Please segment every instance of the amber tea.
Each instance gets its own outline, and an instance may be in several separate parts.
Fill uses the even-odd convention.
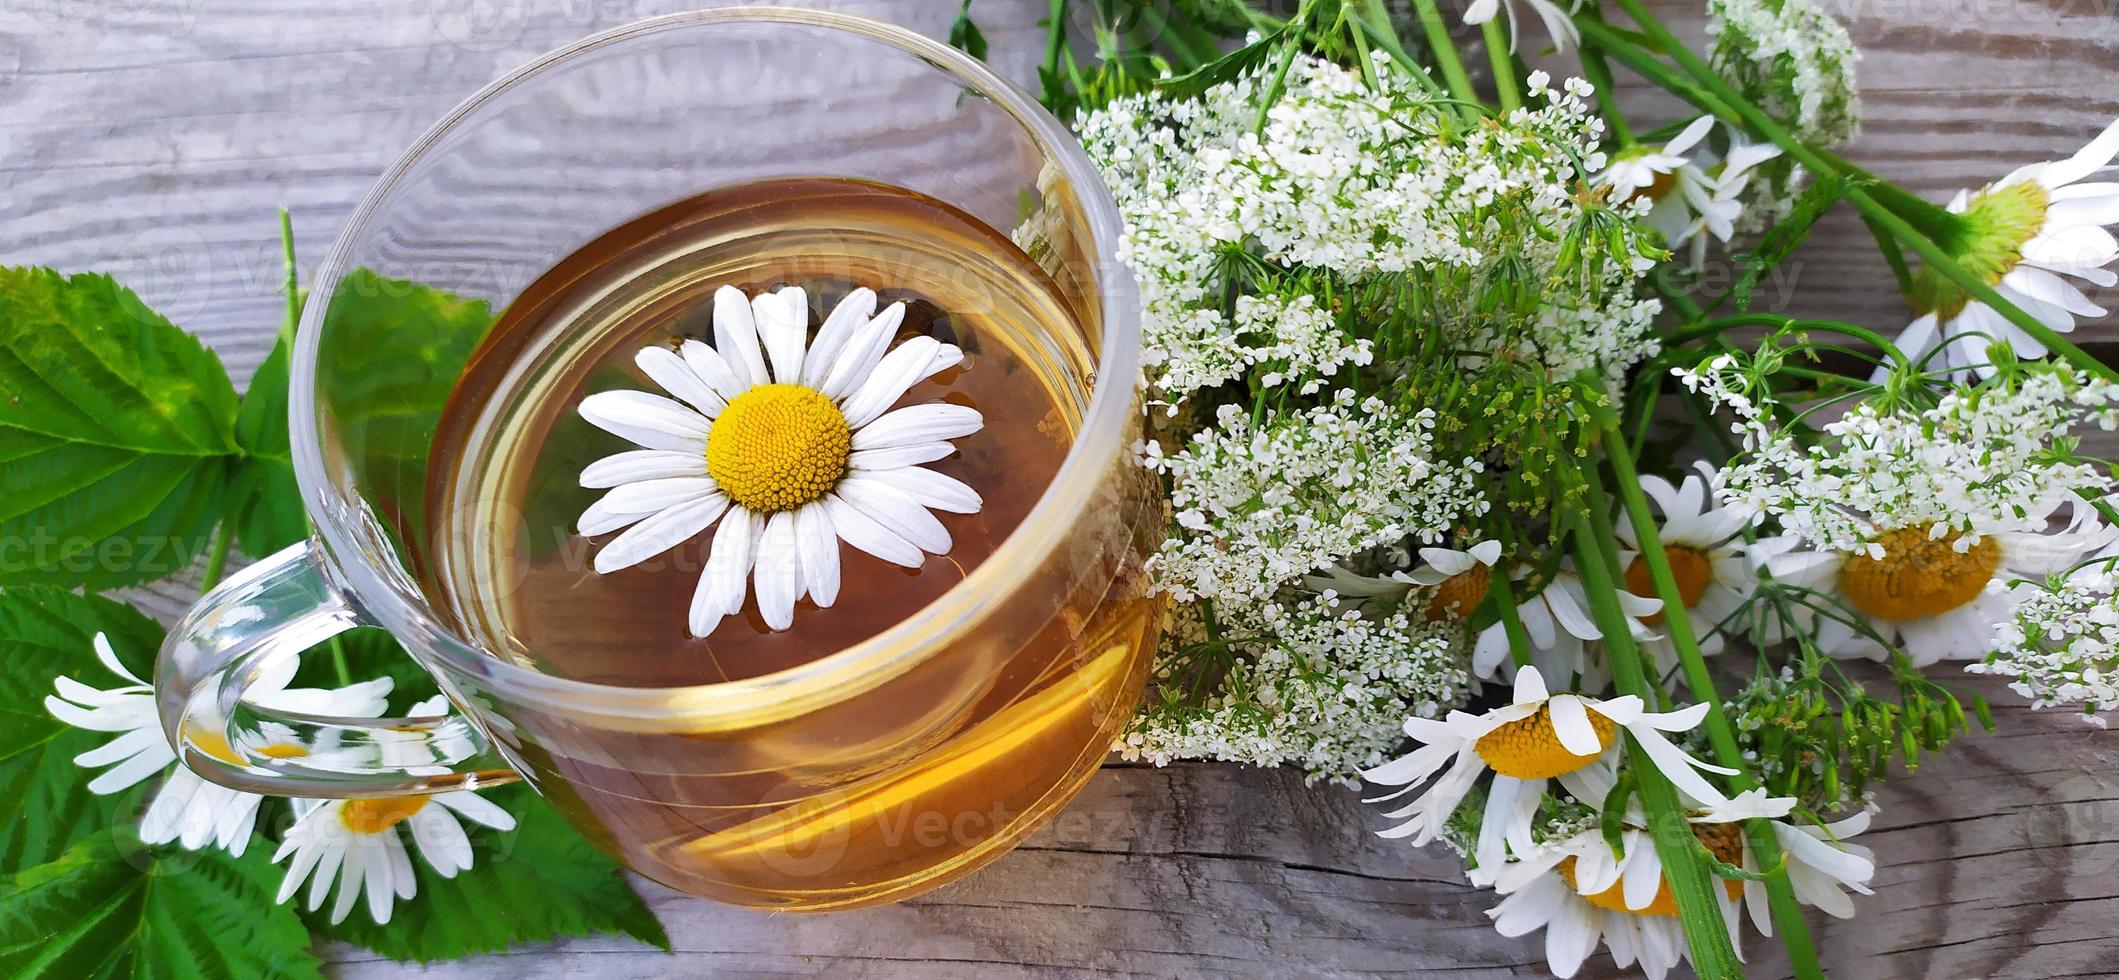
[[[758,679],[830,657],[914,617],[980,567],[1024,522],[1060,469],[1088,403],[1095,360],[1078,316],[1083,304],[1004,234],[934,199],[881,184],[822,179],[769,181],[716,191],[652,212],[593,241],[540,277],[499,319],[452,394],[433,447],[427,499],[433,527],[427,587],[481,648],[545,674],[618,687],[677,689]],[[516,750],[534,782],[630,864],[681,889],[754,906],[822,908],[876,901],[952,876],[1009,843],[1089,776],[1132,705],[1159,608],[1144,597],[1122,539],[1085,558],[1022,571],[1034,582],[970,628],[936,634],[937,652],[836,702],[705,721],[686,738],[604,736],[588,748],[559,737],[529,738]],[[745,500],[759,500],[760,563],[772,544],[770,480],[732,449],[738,424],[756,445],[831,443],[842,458],[864,446],[859,429],[806,429],[805,388],[726,404],[704,467],[679,457],[698,441],[629,441],[584,417],[583,401],[605,391],[665,392],[643,367],[642,350],[665,349],[664,363],[719,363],[698,348],[716,343],[716,293],[730,286],[745,296],[800,290],[799,336],[820,351],[836,342],[830,316],[841,300],[865,288],[892,320],[889,345],[962,353],[895,399],[895,407],[935,403],[974,410],[982,423],[920,466],[976,493],[977,507],[934,510],[947,546],[889,560],[833,539],[836,596],[796,601],[783,629],[768,622],[758,584],[744,583],[742,604],[695,636],[701,577],[712,575],[718,524],[627,567],[599,572],[595,556],[625,533],[583,517],[611,485],[583,474],[595,462],[630,451],[646,469],[719,474],[720,521],[735,521]],[[798,481],[858,489],[859,471],[802,469]]]

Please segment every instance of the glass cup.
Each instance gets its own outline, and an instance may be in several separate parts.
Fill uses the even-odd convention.
[[[526,780],[595,843],[644,875],[696,895],[746,906],[817,910],[891,901],[951,879],[1006,851],[1073,795],[1094,771],[1139,697],[1162,608],[1145,587],[1142,564],[1163,528],[1163,504],[1148,474],[1129,460],[1140,431],[1138,311],[1132,280],[1113,255],[1121,223],[1091,164],[1058,121],[972,58],[914,34],[858,17],[795,9],[733,8],[662,17],[600,34],[538,60],[488,86],[424,135],[361,203],[316,276],[298,333],[290,391],[293,458],[314,538],[255,564],[202,598],[170,635],[156,677],[162,724],[186,765],[218,784],[283,797],[394,798]],[[548,267],[621,222],[709,189],[768,178],[821,176],[872,180],[925,193],[1013,235],[1056,283],[1073,322],[1048,324],[1088,350],[1076,438],[1051,485],[991,557],[934,602],[862,643],[776,673],[718,684],[657,689],[600,685],[554,676],[483,650],[421,582],[436,516],[425,512],[425,475],[437,414],[471,346],[425,322],[376,323],[374,293],[415,283],[502,308]],[[446,692],[455,712],[435,718],[351,719],[272,712],[243,698],[265,668],[360,624],[386,628]],[[267,725],[338,747],[306,758],[255,750]],[[437,325],[465,311],[432,311]]]

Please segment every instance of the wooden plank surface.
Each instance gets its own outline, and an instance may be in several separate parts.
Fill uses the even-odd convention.
[[[93,0],[50,2],[0,4],[0,261],[113,271],[175,320],[208,338],[240,380],[266,353],[281,310],[273,208],[291,207],[302,254],[319,257],[366,186],[432,119],[508,66],[600,28],[684,5],[627,0],[455,4],[446,0]],[[1061,817],[1017,852],[962,882],[895,907],[823,916],[773,916],[715,907],[641,882],[678,948],[674,956],[613,939],[583,939],[415,970],[348,947],[328,950],[340,977],[1008,976],[1136,973],[1155,975],[1539,975],[1542,946],[1494,936],[1482,914],[1492,897],[1466,888],[1454,855],[1406,848],[1372,837],[1381,822],[1344,789],[1305,788],[1294,773],[1208,765],[1110,766]],[[1972,740],[1880,795],[1878,888],[1853,923],[1823,923],[1818,938],[1841,976],[2062,976],[2108,972],[2119,913],[2119,742],[2062,714],[2031,714],[1991,681],[1967,682],[1997,704],[2001,734]],[[2119,17],[2109,0],[1886,0],[1844,6],[1861,46],[1868,125],[1852,157],[1936,199],[2027,162],[2066,155],[2119,112]],[[1829,219],[1783,279],[1790,313],[1829,315],[1889,329],[1906,319],[1884,267],[1854,221]],[[977,0],[974,10],[1005,73],[1027,79],[1041,41],[1042,0]],[[873,0],[858,9],[940,36],[955,14],[952,0]],[[189,600],[182,580],[143,597],[167,621]],[[1755,976],[1786,975],[1770,942],[1749,942]],[[1627,102],[1649,115],[1679,111],[1667,98],[1628,85]],[[2119,340],[2110,319],[2083,329],[2086,340]],[[1674,20],[1696,33],[1699,15],[1669,3]]]

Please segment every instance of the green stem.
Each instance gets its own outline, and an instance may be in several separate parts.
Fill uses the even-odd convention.
[[[1520,93],[1521,81],[1516,77],[1514,63],[1500,15],[1487,20],[1481,25],[1483,42],[1489,58],[1500,108],[1504,113],[1521,107],[1522,99]]]
[[[1512,659],[1518,668],[1533,666],[1529,636],[1518,611],[1508,568],[1509,562],[1505,559],[1494,566],[1491,588],[1499,605],[1499,618],[1510,645]]]
[[[1466,72],[1440,12],[1434,0],[1414,0],[1417,16],[1435,59],[1453,97],[1469,102],[1478,102],[1479,98]]]
[[[341,636],[335,635],[327,641],[332,658],[339,685],[343,687],[353,684],[352,676],[344,650]]]
[[[1694,701],[1707,705],[1705,723],[1709,741],[1722,765],[1739,771],[1731,780],[1741,791],[1756,787],[1697,640],[1690,617],[1632,460],[1618,442],[1617,418],[1600,399],[1588,405],[1618,485],[1620,501],[1630,521],[1643,559],[1662,604],[1663,626],[1677,652],[1683,674]],[[1772,914],[1797,976],[1809,979],[1824,976],[1792,886],[1785,873],[1771,875],[1766,882]],[[1780,850],[1771,825],[1766,820],[1750,820],[1745,828],[1759,866],[1772,869],[1780,865]]]
[[[221,581],[232,546],[234,535],[233,524],[224,520],[217,526],[200,587],[201,592],[209,591]]]
[[[1741,967],[1712,889],[1720,887],[1700,858],[1701,845],[1693,833],[1676,790],[1659,768],[1645,761],[1646,753],[1634,744],[1629,754],[1652,840],[1663,865],[1664,877],[1673,893],[1696,975],[1705,980],[1742,977]],[[1608,541],[1595,540],[1586,521],[1576,521],[1570,533],[1578,570],[1593,617],[1602,633],[1618,691],[1657,704],[1659,692],[1643,673],[1640,656],[1630,634],[1630,620],[1618,604]],[[1589,491],[1583,505],[1593,512],[1607,506],[1594,465],[1582,467]]]

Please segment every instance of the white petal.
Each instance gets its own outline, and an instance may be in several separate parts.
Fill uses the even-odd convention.
[[[794,515],[794,535],[808,594],[819,607],[828,608],[835,602],[840,586],[839,540],[829,517],[821,503],[814,502],[799,509]]]
[[[869,323],[876,309],[877,297],[872,290],[862,287],[854,290],[838,303],[826,318],[805,358],[802,369],[801,383],[812,388],[820,388],[837,356],[857,329]]]
[[[418,810],[406,821],[423,860],[444,877],[452,877],[471,866],[472,854],[469,838],[459,822],[441,805],[427,805]]]
[[[954,439],[977,432],[983,425],[983,417],[977,410],[964,406],[936,402],[901,408],[881,416],[853,434],[852,445],[855,451],[881,449]]]
[[[108,795],[122,790],[160,773],[174,762],[174,754],[163,740],[160,749],[146,749],[114,767],[105,771],[87,784],[88,791],[97,795]],[[160,732],[154,729],[153,733],[159,740]]]
[[[793,514],[781,510],[766,519],[754,565],[754,583],[758,605],[762,616],[771,629],[784,630],[792,625],[793,608],[803,591],[803,576],[795,536]]]
[[[821,501],[835,533],[850,546],[884,560],[909,568],[919,568],[926,558],[920,548],[881,525],[836,494],[829,494]]]
[[[835,494],[898,536],[933,554],[945,554],[952,548],[952,539],[946,528],[912,496],[866,474],[848,474],[838,486]]]
[[[653,346],[641,349],[635,356],[635,363],[652,380],[666,391],[710,419],[716,417],[727,405],[726,399],[703,380],[681,356],[668,348]]]
[[[1579,698],[1569,695],[1561,695],[1548,700],[1550,719],[1559,743],[1576,756],[1593,756],[1601,753],[1605,748],[1590,722]]]
[[[922,467],[908,466],[892,469],[862,471],[859,477],[881,482],[906,493],[925,507],[960,514],[976,514],[982,507],[982,498],[971,487],[956,479]]]
[[[848,466],[850,470],[857,470],[881,472],[939,460],[955,452],[955,447],[947,442],[928,442],[882,449],[854,451],[849,455]]]
[[[856,330],[837,354],[819,391],[835,400],[844,399],[866,381],[875,365],[880,361],[902,323],[905,312],[904,302],[893,304]]]
[[[1541,674],[1536,667],[1527,667],[1518,671],[1513,688],[1513,703],[1517,705],[1534,704],[1547,700],[1549,693]]]
[[[688,339],[680,345],[680,352],[688,367],[725,402],[738,396],[750,386],[738,377],[727,359],[711,346],[698,340]]]
[[[579,414],[593,425],[649,449],[703,453],[710,424],[705,417],[669,398],[641,391],[620,390],[596,393],[584,398],[578,409]]]
[[[715,347],[726,361],[735,377],[747,386],[766,384],[771,381],[762,356],[751,302],[741,291],[731,286],[722,286],[716,291],[713,318]]]
[[[703,456],[694,453],[657,450],[635,450],[615,454],[595,461],[583,469],[579,482],[583,488],[600,489],[649,480],[679,477],[699,477],[707,475]]]
[[[472,791],[458,791],[434,795],[433,800],[462,816],[486,827],[503,832],[513,830],[516,825],[516,819],[503,808]]]
[[[690,539],[708,527],[728,509],[730,502],[726,495],[715,492],[661,511],[635,524],[603,547],[594,558],[593,567],[600,575],[618,571],[665,552]]]
[[[875,420],[900,399],[914,385],[927,375],[927,368],[934,355],[944,345],[930,337],[914,337],[904,342],[884,356],[865,381],[846,398],[842,406],[848,424],[856,430]]]
[[[689,625],[692,636],[703,637],[708,636],[724,616],[738,613],[744,602],[756,545],[763,523],[757,515],[745,509],[735,508],[724,519],[711,544],[708,559],[690,606]]]
[[[806,294],[800,288],[786,287],[772,294],[760,296],[753,300],[753,311],[758,332],[771,364],[773,378],[780,383],[799,383],[808,327]]]
[[[2046,188],[2056,188],[2084,178],[2110,164],[2119,151],[2119,120],[2116,120],[2069,159],[2048,164],[2038,172],[2037,181]]]

